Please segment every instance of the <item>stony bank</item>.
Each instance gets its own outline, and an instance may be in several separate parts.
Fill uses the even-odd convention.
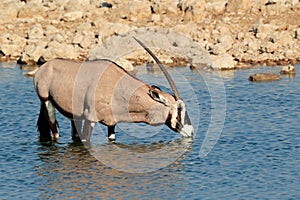
[[[144,27],[156,27],[186,35],[199,44],[208,52],[214,68],[223,69],[243,67],[247,65],[279,65],[289,63],[300,63],[300,0],[110,0],[106,1],[98,0],[78,0],[74,1],[58,0],[6,0],[0,2],[0,61],[17,61],[21,63],[32,64],[45,61],[56,57],[85,60],[91,50],[100,45],[107,37],[123,35],[131,31]]]

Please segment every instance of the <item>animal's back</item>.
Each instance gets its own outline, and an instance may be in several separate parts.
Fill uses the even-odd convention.
[[[93,98],[94,93],[97,91],[99,95],[104,97],[97,97],[110,102],[111,97],[111,93],[106,91],[111,90],[118,79],[127,74],[124,70],[111,61],[103,60],[84,62],[79,62],[70,60],[58,59],[53,59],[42,65],[35,75],[34,82],[35,87],[40,98],[45,99],[51,98],[53,100],[60,111],[67,115],[71,115],[82,116],[84,111],[84,103],[91,98]]]

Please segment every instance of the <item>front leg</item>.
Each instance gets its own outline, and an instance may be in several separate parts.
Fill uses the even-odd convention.
[[[95,127],[95,122],[90,121],[86,119],[85,119],[82,133],[81,137],[81,141],[84,142],[89,142],[91,137],[91,134],[93,130],[94,125]]]
[[[76,141],[80,140],[80,136],[82,128],[82,120],[78,120],[72,119],[71,122],[71,131],[72,139]]]
[[[115,141],[115,125],[111,126],[108,126],[108,139],[111,141]]]

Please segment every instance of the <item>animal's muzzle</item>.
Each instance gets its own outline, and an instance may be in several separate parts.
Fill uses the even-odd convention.
[[[179,131],[180,134],[185,137],[192,137],[194,132],[194,129],[192,125],[189,117],[187,113],[188,112],[185,112],[185,116],[184,118],[183,125]]]

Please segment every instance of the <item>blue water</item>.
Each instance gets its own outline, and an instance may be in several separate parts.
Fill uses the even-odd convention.
[[[43,145],[38,142],[38,137],[35,126],[39,110],[39,101],[32,86],[32,78],[24,77],[19,65],[12,64],[1,64],[0,72],[0,199],[64,199],[68,198],[83,199],[300,199],[299,187],[300,183],[300,138],[299,131],[300,105],[299,101],[300,93],[300,80],[299,75],[292,77],[284,77],[279,81],[263,83],[252,83],[247,80],[250,74],[261,72],[280,72],[280,67],[260,67],[221,73],[226,95],[226,115],[225,122],[221,136],[207,156],[199,158],[199,152],[211,120],[213,107],[208,88],[204,82],[213,79],[215,75],[203,72],[202,77],[197,74],[186,69],[178,70],[189,82],[193,89],[184,91],[184,87],[179,87],[182,92],[187,105],[193,105],[197,102],[196,107],[188,108],[190,112],[199,113],[193,116],[193,120],[199,122],[196,135],[193,142],[189,142],[189,147],[173,162],[156,170],[146,173],[132,173],[116,169],[98,160],[83,146],[71,141],[69,121],[58,114],[61,136],[59,142],[51,145]],[[137,137],[123,132],[128,125],[120,126],[117,133],[118,146],[124,145],[133,152],[149,153],[179,140],[174,146],[183,144],[180,137],[163,126],[161,134],[151,134],[151,127],[147,127],[142,134],[150,134],[152,137]],[[100,135],[101,126],[97,125],[94,136]],[[133,126],[131,132],[142,132],[140,127]],[[103,135],[102,145],[110,146]],[[154,161],[150,159],[146,164],[151,165]],[[300,72],[300,67],[296,65],[296,70]],[[189,93],[196,94],[196,99]],[[160,76],[148,74],[148,78],[153,76]],[[122,159],[118,164],[124,164]],[[162,162],[167,158],[160,158]]]

